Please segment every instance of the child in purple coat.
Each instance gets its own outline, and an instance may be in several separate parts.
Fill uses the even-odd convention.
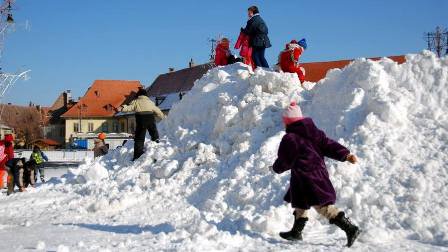
[[[347,161],[353,164],[357,162],[356,156],[350,153],[348,149],[337,142],[327,137],[324,132],[317,128],[312,119],[303,117],[300,108],[293,101],[283,114],[283,119],[286,129],[286,134],[282,139],[278,152],[278,157],[273,166],[273,170],[278,174],[291,170],[290,186],[284,198],[288,202],[295,208],[294,214],[295,218],[292,230],[288,232],[281,232],[280,236],[285,239],[290,240],[302,240],[302,231],[307,220],[307,210],[312,207],[320,214],[327,218],[331,224],[334,224],[343,230],[347,236],[347,246],[350,247],[358,236],[360,232],[359,228],[350,222],[344,212],[335,207],[336,194],[332,184],[324,161],[324,157],[328,157],[342,162]]]

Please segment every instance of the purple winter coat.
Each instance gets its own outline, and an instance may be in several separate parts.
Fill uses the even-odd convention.
[[[286,134],[282,139],[278,152],[278,157],[273,166],[273,170],[277,173],[282,173],[288,170],[291,170],[290,186],[284,198],[285,201],[290,202],[293,208],[309,209],[312,206],[323,206],[335,203],[336,198],[336,194],[332,184],[324,161],[324,157],[328,157],[340,161],[345,161],[348,154],[350,153],[348,149],[335,141],[327,137],[324,132],[317,128],[311,118],[305,118],[287,126],[286,130]]]

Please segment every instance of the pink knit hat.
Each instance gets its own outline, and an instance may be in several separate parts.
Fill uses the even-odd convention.
[[[290,124],[298,121],[304,118],[303,117],[303,116],[300,108],[295,101],[294,101],[290,103],[290,104],[284,111],[282,117],[283,121],[285,125],[289,125]]]

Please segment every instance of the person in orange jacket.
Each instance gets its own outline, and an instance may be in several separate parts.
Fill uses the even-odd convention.
[[[7,179],[7,181],[12,181],[13,177],[13,175],[8,172],[7,171],[6,166],[5,166],[8,161],[13,159],[14,157],[14,152],[13,141],[14,139],[12,134],[6,134],[3,140],[0,141],[0,147],[1,145],[0,152],[0,188],[4,188],[5,186],[5,182],[4,177],[8,174]]]
[[[297,74],[302,85],[305,80],[305,69],[299,65],[299,59],[302,54],[307,47],[306,41],[307,40],[303,39],[298,42],[296,40],[292,40],[290,43],[286,44],[286,48],[280,53],[279,58],[279,63],[280,69],[284,72],[293,73],[297,73]]]

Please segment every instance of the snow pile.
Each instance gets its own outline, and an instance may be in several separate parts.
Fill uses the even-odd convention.
[[[366,229],[370,230],[369,236],[373,239],[384,236],[384,231],[400,233],[408,238],[447,245],[448,233],[448,216],[446,211],[448,195],[446,184],[448,177],[448,157],[447,153],[448,141],[448,58],[439,59],[429,51],[419,55],[409,55],[406,64],[398,65],[390,60],[384,60],[377,62],[366,60],[357,60],[343,70],[334,70],[309,95],[311,101],[304,109],[305,113],[315,119],[317,124],[335,138],[343,138],[353,152],[360,156],[361,162],[358,169],[346,169],[339,165],[331,165],[330,170],[338,195],[339,204],[352,209],[354,219]]]
[[[171,111],[167,119],[158,126],[163,137],[161,143],[146,142],[147,152],[135,163],[130,162],[132,155],[132,142],[93,163],[88,162],[70,173],[65,184],[55,186],[79,195],[68,204],[70,210],[81,215],[89,213],[106,222],[111,219],[123,221],[130,220],[130,215],[151,216],[161,221],[158,231],[175,230],[175,239],[163,238],[161,243],[172,243],[171,249],[180,249],[174,245],[183,242],[182,248],[196,248],[200,243],[205,248],[223,249],[244,244],[253,237],[276,237],[277,232],[291,226],[291,209],[282,200],[290,175],[274,175],[269,168],[275,160],[279,143],[284,133],[280,113],[292,98],[298,100],[304,114],[313,118],[318,126],[345,145],[361,158],[358,165],[328,161],[329,171],[338,195],[338,204],[364,231],[359,244],[378,244],[386,242],[389,238],[420,241],[436,245],[448,246],[448,216],[446,210],[448,199],[447,180],[448,154],[448,58],[439,59],[429,52],[420,54],[407,56],[407,62],[400,65],[388,59],[377,61],[358,59],[342,70],[333,70],[310,90],[303,90],[296,75],[260,70],[252,72],[242,64],[214,68],[196,82],[194,87]],[[313,219],[305,230],[305,240],[307,231],[326,228],[326,220]],[[262,240],[271,248],[278,246],[268,240]],[[342,238],[342,233],[329,234]],[[228,241],[224,247],[219,241]]]

